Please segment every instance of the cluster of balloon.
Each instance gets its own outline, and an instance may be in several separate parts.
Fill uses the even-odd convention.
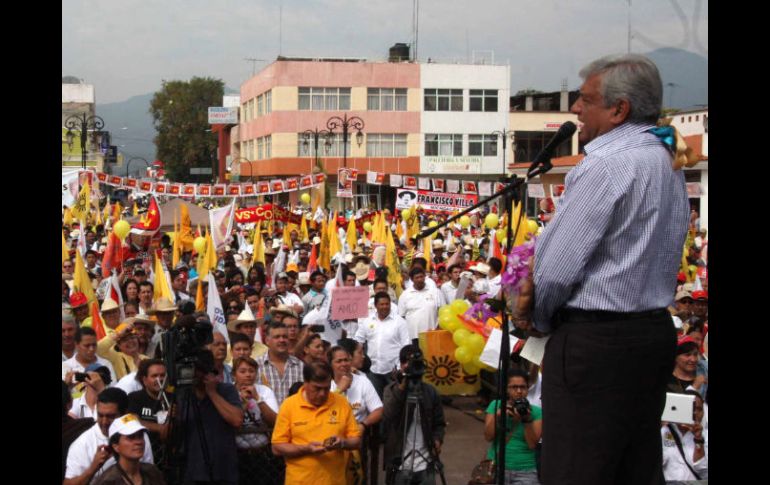
[[[457,299],[452,302],[439,308],[439,327],[453,333],[453,340],[457,347],[454,354],[455,358],[463,367],[464,372],[468,375],[477,375],[481,369],[489,368],[479,360],[480,355],[483,350],[486,343],[484,336],[476,331],[472,331],[464,324],[462,315],[471,307],[466,301],[461,299]]]

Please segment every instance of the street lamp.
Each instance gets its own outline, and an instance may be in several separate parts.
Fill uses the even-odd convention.
[[[498,137],[502,137],[502,148],[503,160],[502,158],[503,166],[502,173],[505,178],[506,175],[506,164],[505,160],[506,152],[507,139],[510,137],[513,149],[515,150],[515,139],[514,132],[511,130],[502,129],[504,130],[497,130],[490,133],[496,141]]]
[[[363,135],[362,130],[364,127],[364,122],[359,116],[352,116],[349,119],[345,113],[342,118],[334,116],[327,120],[327,127],[331,135],[339,128],[343,136],[343,167],[347,168],[346,160],[347,158],[347,145],[349,133],[351,128],[357,130],[356,137],[356,141],[359,147],[363,144]],[[344,199],[341,207],[344,209]]]
[[[143,162],[146,166],[148,168],[150,167],[150,163],[145,159],[141,157],[131,157],[133,158],[129,159],[126,165],[126,177],[128,177],[130,172],[130,166],[131,162],[135,160]]]
[[[313,130],[308,129],[301,133],[302,139],[303,139],[302,144],[306,151],[308,150],[311,138],[313,140],[315,164],[320,168],[319,149],[319,140],[322,135],[325,139],[324,146],[327,154],[332,144],[332,138],[333,134],[328,130],[314,128]]]
[[[252,161],[251,161],[244,157],[238,157],[233,160],[232,164],[237,164],[240,160],[239,169],[239,181],[240,179],[240,175],[242,175],[241,171],[241,167],[242,167],[244,162],[248,164],[249,168],[249,180],[253,183],[254,183],[253,174],[253,170]]]
[[[80,132],[80,139],[82,163],[82,169],[86,170],[87,148],[87,138],[89,130],[97,132],[101,130],[104,126],[104,120],[97,115],[89,116],[85,112],[80,115],[72,115],[67,118],[64,124],[68,131],[66,135],[68,144],[71,149],[74,138],[73,130]]]

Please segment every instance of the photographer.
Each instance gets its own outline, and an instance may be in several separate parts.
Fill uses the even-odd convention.
[[[529,387],[529,375],[519,369],[510,369],[507,388],[508,396],[508,405],[506,411],[506,430],[505,434],[506,446],[505,481],[506,485],[526,485],[539,484],[535,458],[535,450],[542,434],[542,413],[541,408],[530,404],[527,399]],[[495,400],[488,406],[485,421],[484,436],[487,441],[494,441],[487,454],[488,459],[495,460],[498,444],[495,439],[496,421],[500,414],[499,406],[501,401]]]
[[[425,366],[421,351],[416,345],[411,344],[403,347],[399,353],[400,371],[397,375],[397,381],[388,385],[384,393],[384,423],[385,433],[384,462],[387,470],[386,483],[403,485],[435,484],[435,471],[440,465],[438,458],[443,440],[446,426],[443,410],[438,392],[434,387],[421,381]],[[412,410],[408,409],[408,404],[412,404]]]

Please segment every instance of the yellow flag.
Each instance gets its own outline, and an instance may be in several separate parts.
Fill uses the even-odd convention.
[[[341,244],[339,238],[337,227],[337,219],[338,215],[335,210],[334,216],[328,227],[329,235],[329,253],[331,258],[336,254],[341,251]]]
[[[133,205],[132,211],[132,215],[135,217],[139,215],[138,208],[136,202],[134,202]]]
[[[432,243],[433,235],[431,235],[424,239],[423,238],[424,253],[424,257],[426,260],[426,273],[430,273],[431,269],[432,255]]]
[[[91,205],[90,198],[90,187],[88,182],[86,180],[79,194],[75,203],[71,209],[72,216],[76,219],[83,221],[85,221],[89,214]]]
[[[346,238],[351,251],[356,247],[358,238],[357,237],[357,233],[355,224],[355,220],[352,216],[347,229]]]
[[[303,214],[301,221],[300,234],[300,241],[304,243],[309,241],[309,236],[306,219]]]
[[[285,245],[291,250],[293,249],[289,229],[289,225],[290,224],[286,223],[284,224],[282,240],[283,238],[283,244]]]
[[[206,311],[205,302],[204,300],[202,286],[203,288],[203,276],[199,275],[198,279],[195,304],[196,304],[196,311]]]
[[[156,301],[163,296],[173,302],[174,300],[171,293],[160,258],[156,257],[155,259],[154,272],[154,300]]]
[[[73,219],[72,214],[70,208],[66,208],[64,211],[63,218],[63,223],[68,226],[71,225]]]
[[[112,216],[115,221],[116,221],[120,220],[123,209],[119,201],[116,201],[116,202],[113,207],[113,212]]]
[[[254,262],[260,262],[265,265],[265,248],[262,235],[261,226],[261,222],[258,222],[255,227],[255,231],[253,241],[253,248]]]
[[[110,201],[108,196],[107,202],[103,210],[103,219],[105,222],[109,219],[111,212],[111,206]]]
[[[177,226],[176,215],[175,211],[174,218],[174,231],[172,247],[172,268],[176,268],[180,261],[181,257],[181,249],[179,239],[179,230]]]
[[[180,256],[185,252],[191,252],[193,248],[194,237],[192,233],[191,222],[187,205],[183,203],[181,205],[179,233]]]
[[[320,253],[318,259],[318,266],[328,271],[330,270],[330,246],[329,248],[330,241],[328,232],[327,227],[327,222],[325,217],[322,222],[320,234],[321,240],[320,249]]]
[[[388,274],[387,278],[390,286],[395,290],[397,298],[399,297],[403,291],[402,286],[402,279],[399,261],[394,240],[389,228],[387,228],[386,251],[386,255],[385,264],[388,269]]]
[[[95,300],[95,293],[89,277],[85,268],[85,264],[81,256],[80,251],[76,251],[76,257],[73,278],[73,291],[80,291],[86,296],[88,301],[91,302]]]
[[[68,247],[66,243],[66,240],[64,236],[64,231],[62,231],[62,265],[65,261],[69,260],[69,251]]]
[[[207,271],[213,271],[217,266],[217,260],[218,260],[215,248],[214,249],[213,241],[207,229],[206,234],[206,239],[207,243],[205,255],[205,267]]]
[[[403,227],[402,222],[401,220],[397,220],[396,223],[396,235],[399,240],[402,238],[403,234]]]
[[[380,223],[378,236],[377,241],[384,244],[386,241],[387,236],[386,229],[389,226],[385,215],[382,211],[380,214]]]

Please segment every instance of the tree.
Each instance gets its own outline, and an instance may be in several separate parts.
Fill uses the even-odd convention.
[[[523,89],[516,92],[514,96],[528,95],[539,94],[543,93],[543,91],[538,90],[530,87],[530,88]]]
[[[191,180],[189,168],[194,167],[212,167],[216,158],[217,138],[215,134],[210,132],[208,121],[208,107],[221,105],[224,89],[224,82],[218,79],[194,77],[189,81],[163,81],[162,89],[154,94],[150,104],[150,110],[158,135],[154,138],[158,158],[164,162],[169,180],[180,182],[187,182]]]

